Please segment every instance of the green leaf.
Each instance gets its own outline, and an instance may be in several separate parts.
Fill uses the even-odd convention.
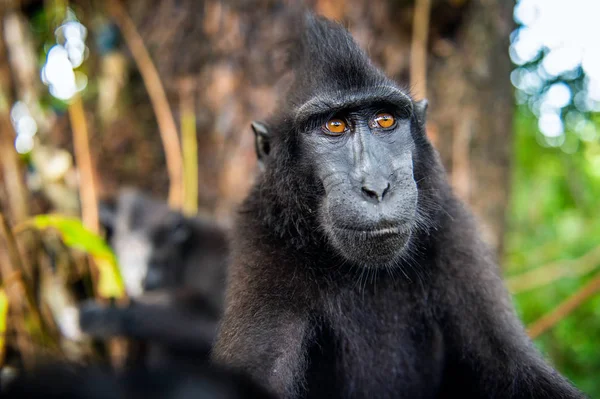
[[[23,224],[42,230],[51,228],[57,230],[66,246],[82,251],[88,254],[92,257],[99,273],[98,291],[101,297],[110,298],[114,297],[119,298],[124,297],[125,291],[122,276],[121,276],[116,257],[110,247],[101,236],[92,232],[85,227],[79,219],[75,218],[58,215],[38,215],[27,221]]]

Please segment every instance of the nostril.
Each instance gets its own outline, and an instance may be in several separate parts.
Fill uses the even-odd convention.
[[[381,195],[381,199],[383,199],[388,192],[391,187],[390,183],[388,182],[386,187],[383,191]]]
[[[374,199],[379,199],[379,195],[374,191],[368,188],[363,186],[362,189],[363,194],[364,194],[368,197]]]
[[[391,188],[390,182],[383,182],[379,185],[373,184],[369,184],[365,182],[362,186],[362,191],[363,195],[371,200],[374,200],[378,202],[382,201]],[[385,188],[384,186],[385,183]]]

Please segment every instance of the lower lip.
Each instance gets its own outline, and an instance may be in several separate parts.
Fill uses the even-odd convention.
[[[403,233],[404,229],[397,227],[384,228],[382,229],[364,230],[350,229],[346,228],[334,227],[335,229],[340,230],[347,233],[358,234],[366,234],[371,236],[392,235],[399,235]]]

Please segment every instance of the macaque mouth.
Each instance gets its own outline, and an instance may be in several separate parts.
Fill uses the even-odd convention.
[[[368,237],[376,237],[390,235],[405,235],[410,232],[410,228],[407,223],[402,225],[396,226],[379,228],[365,229],[361,229],[349,228],[334,226],[332,227],[336,230],[341,231],[347,234],[355,234],[362,235]]]

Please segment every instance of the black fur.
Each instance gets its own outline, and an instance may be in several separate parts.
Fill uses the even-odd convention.
[[[192,367],[208,356],[215,338],[221,314],[221,310],[212,306],[205,296],[194,292],[181,290],[163,291],[153,291],[133,299],[127,307],[104,306],[92,300],[84,302],[79,309],[79,322],[81,330],[97,339],[109,339],[115,337],[124,337],[132,339],[137,345],[133,346],[129,362],[136,367],[142,365],[152,368],[163,367],[170,365],[184,365]]]
[[[150,370],[138,369],[116,374],[107,367],[91,366],[85,367],[66,364],[51,364],[38,367],[17,377],[0,393],[0,397],[7,399],[134,399],[254,399],[269,399],[270,395],[244,376],[227,370],[206,365],[197,368],[192,372],[185,369],[170,369]]]
[[[530,341],[514,311],[493,256],[481,240],[471,213],[457,200],[447,182],[439,157],[427,140],[424,129],[427,102],[416,102],[374,67],[346,30],[334,23],[310,15],[297,25],[304,27],[300,41],[294,44],[290,60],[295,79],[275,116],[262,125],[258,151],[265,168],[241,208],[235,228],[224,318],[213,354],[215,361],[243,370],[281,397],[344,398],[577,398],[584,396],[545,362]],[[367,127],[365,121],[381,107],[395,114],[398,124],[386,132]],[[327,137],[320,126],[333,115],[351,120],[351,132],[341,137]],[[399,166],[389,171],[395,161]]]

